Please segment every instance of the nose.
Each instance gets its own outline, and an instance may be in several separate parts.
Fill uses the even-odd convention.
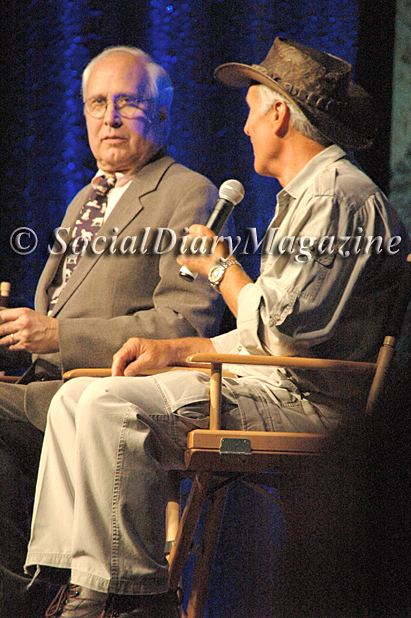
[[[249,117],[247,117],[247,119],[243,128],[244,133],[248,136],[250,136],[248,127]]]
[[[122,126],[122,121],[121,116],[117,110],[113,101],[108,101],[106,107],[104,119],[105,124],[112,126]]]

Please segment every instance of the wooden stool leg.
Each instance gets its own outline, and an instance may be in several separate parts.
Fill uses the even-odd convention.
[[[207,511],[202,537],[202,551],[200,556],[197,561],[187,611],[187,618],[202,618],[204,612],[207,596],[212,568],[216,549],[225,502],[228,487],[226,486],[215,493],[211,499]]]
[[[197,474],[193,482],[187,502],[180,522],[175,541],[170,553],[169,560],[169,585],[170,589],[176,589],[179,585],[183,569],[190,547],[195,530],[201,513],[202,507],[206,498],[207,490],[213,474],[206,472]]]

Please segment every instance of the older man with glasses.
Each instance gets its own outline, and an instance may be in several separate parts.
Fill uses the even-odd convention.
[[[169,127],[169,112],[172,99],[172,86],[167,73],[140,49],[125,47],[108,48],[90,62],[83,74],[83,90],[88,139],[98,170],[92,182],[77,195],[69,206],[61,226],[55,233],[55,243],[38,284],[34,309],[13,308],[3,311],[0,327],[0,366],[8,367],[16,354],[34,355],[33,363],[20,384],[0,384],[0,526],[0,616],[24,618],[35,616],[36,584],[27,591],[23,568],[27,548],[29,519],[26,497],[32,498],[49,402],[61,385],[61,373],[74,367],[110,366],[114,352],[130,337],[136,334],[151,338],[216,335],[223,307],[218,295],[203,279],[189,283],[182,279],[169,240],[183,235],[193,221],[205,221],[217,198],[216,188],[204,177],[175,162],[165,151]]]

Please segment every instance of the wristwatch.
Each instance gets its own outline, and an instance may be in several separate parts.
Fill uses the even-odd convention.
[[[216,265],[211,268],[208,275],[208,279],[212,287],[217,291],[219,291],[219,285],[224,277],[225,271],[228,267],[235,264],[241,266],[239,262],[234,258],[230,258],[226,260],[220,259]]]

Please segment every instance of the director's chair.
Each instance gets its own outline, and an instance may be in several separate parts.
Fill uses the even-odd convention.
[[[167,545],[169,553],[169,584],[171,589],[179,589],[183,570],[204,503],[210,498],[203,530],[203,548],[198,559],[187,607],[187,618],[201,618],[204,613],[210,577],[228,485],[234,480],[246,477],[254,482],[277,487],[286,503],[285,516],[291,536],[298,527],[298,517],[292,512],[296,502],[295,488],[327,465],[326,448],[328,437],[322,434],[230,431],[221,429],[221,387],[224,364],[259,365],[306,369],[337,373],[346,377],[361,376],[372,383],[363,415],[364,419],[371,417],[379,407],[399,335],[411,294],[411,262],[410,257],[401,276],[398,298],[376,362],[355,362],[327,359],[272,356],[249,356],[225,354],[193,354],[187,360],[187,366],[210,371],[210,427],[205,430],[198,429],[189,432],[185,460],[186,472],[170,472],[170,493],[167,511]],[[180,517],[180,475],[188,475],[193,481],[185,507]],[[65,379],[87,375],[104,377],[111,374],[107,369],[78,369],[65,373]],[[303,537],[296,532],[297,543]],[[269,618],[264,615],[251,618]],[[182,369],[178,367],[164,370]]]

